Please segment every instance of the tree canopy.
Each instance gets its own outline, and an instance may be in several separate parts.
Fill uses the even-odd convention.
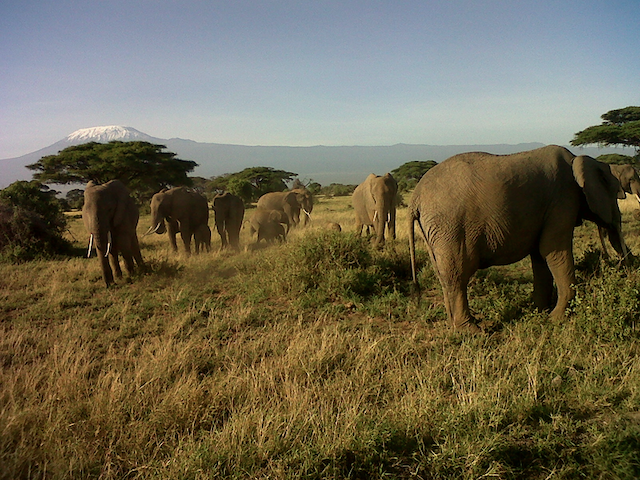
[[[240,197],[247,203],[255,201],[261,196],[266,193],[276,191],[283,191],[287,189],[286,182],[290,181],[298,175],[292,172],[288,172],[283,170],[276,170],[271,167],[252,167],[244,169],[240,172],[229,174],[213,178],[207,187],[208,192],[223,191],[227,191]]]
[[[186,175],[198,165],[195,161],[177,159],[175,153],[162,151],[167,147],[141,141],[125,142],[113,141],[105,144],[93,142],[66,148],[57,154],[43,157],[37,162],[26,167],[34,171],[34,178],[44,183],[64,184],[93,182],[104,183],[110,180],[119,179],[130,189],[133,195],[139,198],[147,198],[162,188],[182,185],[191,186],[191,179]]]
[[[636,155],[640,154],[640,107],[636,106],[630,106],[624,108],[610,111],[600,116],[604,120],[601,125],[593,126],[587,128],[575,134],[574,139],[570,141],[572,145],[577,146],[592,144],[596,144],[604,146],[612,146],[621,145],[635,147],[636,151]]]
[[[418,182],[428,170],[437,164],[437,162],[433,160],[429,160],[425,161],[410,161],[391,171],[391,173],[398,184],[398,190],[401,192],[409,190],[415,187]]]

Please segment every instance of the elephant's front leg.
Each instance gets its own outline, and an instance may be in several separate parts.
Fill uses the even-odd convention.
[[[179,230],[180,230],[178,224],[173,220],[170,219],[167,221],[168,225],[168,233],[171,247],[174,252],[177,252],[177,248],[176,237]]]
[[[553,276],[546,261],[539,252],[533,251],[530,256],[532,265],[533,277],[533,299],[535,307],[541,311],[545,311],[550,310],[553,305],[554,290],[553,285]]]
[[[568,306],[570,301],[574,298],[575,294],[574,286],[575,282],[574,263],[571,248],[552,252],[546,256],[546,261],[552,274],[557,286],[558,296],[557,302],[555,307],[551,313],[551,318],[560,318],[564,317],[565,311]]]
[[[109,263],[109,255],[106,254],[106,250],[100,248],[96,248],[97,254],[100,261],[103,278],[107,287],[114,283],[114,279],[113,272]]]

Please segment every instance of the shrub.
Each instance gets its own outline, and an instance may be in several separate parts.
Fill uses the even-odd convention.
[[[55,193],[36,181],[28,182],[19,180],[0,192],[0,259],[13,262],[51,256],[57,253],[69,253],[71,244],[62,237],[67,224],[59,202],[55,197]]]
[[[316,302],[321,303],[327,300],[346,299],[361,299],[383,294],[388,291],[399,290],[408,291],[411,283],[411,274],[407,255],[399,255],[390,244],[381,252],[374,250],[368,239],[357,235],[332,232],[323,232],[317,235],[307,235],[298,242],[291,251],[290,257],[287,261],[290,266],[290,275],[283,279],[284,285],[299,289],[297,293],[304,294],[307,302]]]

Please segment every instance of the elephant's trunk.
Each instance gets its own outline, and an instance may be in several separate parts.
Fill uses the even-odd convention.
[[[90,258],[92,253],[94,237],[93,232],[90,236],[90,237],[87,254],[87,258]]]

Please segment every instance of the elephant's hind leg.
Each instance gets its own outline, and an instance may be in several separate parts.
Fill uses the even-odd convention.
[[[452,322],[454,328],[474,332],[480,331],[477,325],[477,321],[472,315],[469,308],[467,291],[469,279],[477,269],[467,266],[460,253],[454,254],[447,252],[443,253],[439,253],[432,250],[431,255],[432,261],[443,290],[444,301],[448,317]]]

